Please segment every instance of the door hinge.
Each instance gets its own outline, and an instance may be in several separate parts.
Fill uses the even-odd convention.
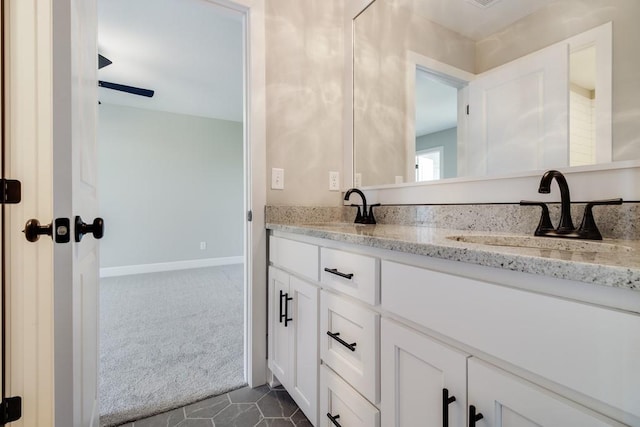
[[[10,397],[3,399],[0,405],[0,425],[5,425],[12,422],[16,421],[20,419],[22,414],[22,398],[18,396],[16,397]]]
[[[253,218],[252,212],[250,209],[247,214],[247,221],[250,222],[252,221],[252,216]]]
[[[20,181],[16,180],[4,179],[0,179],[0,204],[15,204],[20,203],[21,199],[21,185]]]

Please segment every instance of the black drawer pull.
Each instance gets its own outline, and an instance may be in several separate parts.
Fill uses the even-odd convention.
[[[475,427],[476,425],[476,421],[478,421],[484,418],[482,414],[483,413],[476,413],[476,408],[474,405],[470,405],[469,408],[469,427]]]
[[[334,339],[347,348],[352,351],[355,352],[357,343],[352,343],[350,344],[340,338],[339,337],[340,333],[333,333],[329,331],[327,331],[327,335]]]
[[[290,318],[289,319],[288,304],[289,300],[290,301],[294,299],[288,295],[290,294],[284,292],[280,289],[280,303],[279,322],[282,323],[284,319],[284,326],[287,327],[289,322],[290,322],[294,319]],[[284,311],[283,308],[283,299],[284,301]]]
[[[283,298],[285,294],[284,293],[281,289],[279,292],[279,323],[282,323],[285,316],[283,314]]]
[[[447,388],[443,388],[442,399],[443,427],[448,427],[449,423],[449,414],[448,405],[456,401],[455,396],[449,396],[449,392]]]
[[[335,269],[324,268],[324,271],[328,272],[335,275],[351,280],[353,278],[354,274],[352,273],[343,273]]]
[[[340,417],[340,415],[338,415],[332,416],[331,413],[326,413],[327,416],[334,426],[339,427],[343,427],[338,423],[337,419],[341,418]]]
[[[290,298],[288,293],[284,293],[284,326],[288,328],[288,322],[291,322],[293,319],[289,317],[289,301],[292,301],[293,299],[291,296]]]

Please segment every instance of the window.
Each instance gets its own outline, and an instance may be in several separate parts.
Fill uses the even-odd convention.
[[[431,149],[420,151],[416,153],[416,182],[438,180],[442,178],[442,169],[441,165],[442,161],[443,147],[439,146]]]

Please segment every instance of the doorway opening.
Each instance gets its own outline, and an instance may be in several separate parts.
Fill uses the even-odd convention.
[[[247,185],[244,91],[244,14],[207,0],[167,1],[160,8],[155,1],[98,0],[98,51],[111,62],[97,73],[100,81],[154,91],[152,98],[100,85],[98,127],[99,197],[102,215],[110,230],[101,242],[100,325],[100,412],[102,425],[116,425],[229,391],[246,384],[244,368],[244,309],[246,298],[246,206]]]

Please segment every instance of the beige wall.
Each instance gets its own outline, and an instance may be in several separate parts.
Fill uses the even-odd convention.
[[[274,205],[337,206],[341,199],[341,192],[329,192],[329,171],[342,171],[343,154],[342,141],[343,119],[343,0],[278,0],[266,2],[266,54],[267,164],[267,204]],[[273,167],[285,169],[285,190],[271,190],[271,171]]]

